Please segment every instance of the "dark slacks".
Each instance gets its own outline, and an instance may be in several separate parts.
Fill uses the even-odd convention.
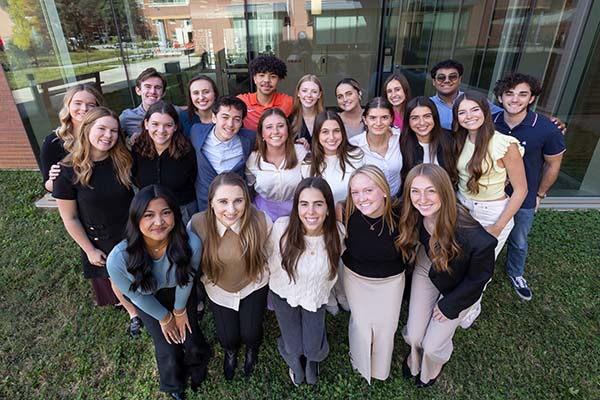
[[[216,328],[216,336],[224,349],[232,351],[239,349],[240,345],[244,344],[247,348],[258,349],[262,341],[263,335],[263,323],[268,289],[267,285],[241,300],[238,311],[225,307],[219,305],[211,301],[209,306],[214,316]]]
[[[196,313],[197,301],[195,288],[193,288],[188,299],[186,306],[187,313],[192,333],[187,332],[186,341],[182,344],[168,344],[162,332],[159,321],[147,314],[136,306],[139,315],[148,331],[151,335],[154,343],[156,360],[160,378],[160,390],[166,392],[181,392],[185,390],[187,377],[191,375],[193,383],[194,378],[204,374],[211,354],[211,349],[198,326]],[[175,299],[175,288],[162,289],[155,293],[156,299],[168,310],[172,312]]]

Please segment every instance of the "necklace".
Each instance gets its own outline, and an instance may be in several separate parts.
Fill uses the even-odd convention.
[[[151,248],[152,251],[155,252],[159,252],[164,249],[168,245],[168,241],[165,241],[164,243],[155,248]]]
[[[371,223],[365,217],[361,212],[360,215],[365,222],[369,225],[369,229],[370,231],[374,231],[377,224],[383,220],[383,216],[379,217],[375,222]],[[381,235],[381,232],[380,232],[378,236]]]

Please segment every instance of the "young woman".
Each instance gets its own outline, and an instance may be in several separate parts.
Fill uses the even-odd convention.
[[[402,131],[403,127],[403,122],[405,114],[405,109],[407,102],[411,100],[412,96],[411,89],[407,79],[403,74],[398,72],[391,75],[386,79],[383,88],[384,93],[383,95],[394,108],[394,117],[393,126]]]
[[[350,176],[354,170],[363,165],[363,154],[361,150],[348,142],[343,123],[338,114],[332,111],[325,111],[317,115],[315,122],[314,140],[311,153],[302,165],[302,177],[309,177],[319,176],[326,180],[332,191],[335,203],[345,200]]]
[[[318,77],[311,74],[303,76],[298,82],[296,88],[292,115],[290,117],[290,126],[297,143],[302,144],[308,152],[310,148],[313,135],[313,129],[316,116],[325,110],[324,106],[322,85]]]
[[[495,131],[487,98],[476,92],[466,92],[457,99],[453,108],[453,129],[455,133],[458,158],[457,166],[459,179],[459,189],[458,198],[469,210],[472,216],[490,233],[499,240],[495,253],[497,258],[513,226],[513,217],[520,207],[527,194],[527,185],[522,157],[524,150],[516,138]],[[514,190],[511,197],[507,197],[504,190],[508,178]]]
[[[403,212],[399,222],[399,236],[396,242],[406,261],[415,264],[412,280],[408,320],[403,330],[404,339],[410,347],[410,352],[403,362],[403,377],[408,378],[416,376],[416,386],[420,388],[433,385],[441,373],[443,365],[448,361],[453,350],[452,337],[461,322],[477,304],[486,284],[492,276],[494,268],[494,250],[497,240],[483,229],[469,214],[468,210],[457,204],[454,187],[445,170],[434,164],[420,164],[410,171],[406,178],[403,199]]]
[[[202,282],[211,301],[210,305],[215,321],[217,338],[224,350],[224,358],[223,369],[225,378],[230,381],[234,376],[239,348],[243,343],[246,348],[244,367],[244,375],[250,377],[258,360],[258,353],[263,335],[263,319],[268,289],[268,273],[266,269],[268,254],[267,240],[271,225],[270,219],[261,211],[252,206],[246,184],[237,173],[228,172],[217,175],[210,186],[208,195],[209,205],[207,210],[195,215],[191,222],[191,230],[199,236],[205,244],[202,255]]]
[[[191,376],[191,386],[194,391],[205,378],[211,351],[198,326],[196,318],[196,302],[194,286],[194,277],[198,270],[201,256],[202,246],[198,237],[185,229],[175,196],[166,188],[159,185],[150,185],[140,190],[134,198],[129,209],[125,240],[116,245],[107,260],[107,268],[113,282],[133,303],[153,339],[160,380],[160,390],[169,393],[173,399],[184,399],[187,378]]]
[[[196,123],[207,124],[212,124],[212,113],[211,109],[214,102],[219,96],[218,88],[213,80],[206,75],[201,74],[193,77],[188,83],[187,110],[179,110],[179,115],[183,128],[184,133],[186,137],[190,136],[191,126]]]
[[[134,183],[141,188],[153,184],[160,184],[168,188],[174,193],[181,211],[184,224],[188,222],[193,214],[197,212],[197,205],[194,186],[197,172],[196,154],[191,144],[184,134],[176,109],[169,103],[160,101],[150,106],[143,120],[141,133],[132,146]]]
[[[256,146],[246,163],[247,182],[256,191],[255,206],[266,213],[273,221],[282,216],[288,216],[291,212],[293,195],[296,187],[301,180],[301,166],[300,161],[306,157],[306,151],[302,145],[294,145],[294,139],[289,133],[289,124],[283,112],[278,108],[269,108],[263,113],[258,122]]]
[[[398,323],[405,282],[405,264],[394,242],[398,235],[397,221],[400,214],[399,202],[392,197],[384,173],[373,165],[364,165],[355,171],[351,176],[345,208],[340,205],[336,208],[338,220],[344,221],[346,228],[345,247],[342,257],[345,267],[343,278],[343,285],[351,312],[349,328],[349,343],[352,366],[370,383],[372,378],[384,381],[389,376],[394,345],[394,338]]]
[[[86,113],[95,107],[103,105],[103,98],[99,91],[91,84],[83,83],[85,84],[78,84],[68,89],[63,98],[63,107],[59,113],[60,125],[55,131],[46,137],[42,145],[41,152],[41,166],[44,188],[51,193],[53,189],[53,183],[60,171],[60,167],[59,163],[73,148],[76,132],[80,125]]]
[[[363,117],[365,123],[367,127],[366,131],[357,136],[350,138],[350,143],[360,148],[364,154],[364,163],[374,165],[383,171],[391,190],[392,196],[398,196],[401,186],[401,181],[400,174],[402,167],[402,156],[400,148],[400,131],[392,127],[393,115],[394,112],[391,104],[381,97],[376,97],[369,101],[364,110]]]
[[[122,240],[126,223],[129,204],[133,196],[133,192],[130,177],[132,158],[125,144],[125,138],[120,129],[118,118],[114,112],[102,106],[93,109],[85,115],[77,132],[72,151],[65,159],[59,175],[53,184],[53,195],[57,200],[59,212],[68,233],[81,249],[84,277],[90,280],[95,293],[97,306],[121,303],[129,313],[130,319],[129,335],[136,336],[140,333],[142,322],[133,306],[125,300],[119,290],[111,286],[106,269],[106,256],[118,242]]]
[[[298,387],[304,380],[308,384],[316,384],[318,379],[318,363],[324,360],[330,351],[325,328],[325,306],[337,277],[336,273],[342,250],[342,237],[335,220],[335,211],[332,193],[326,181],[318,177],[302,179],[295,192],[291,217],[282,217],[275,222],[270,240],[273,252],[269,260],[270,277],[269,282],[273,304],[281,333],[278,342],[279,351],[289,367],[289,373],[294,385]]]
[[[456,165],[455,143],[451,133],[441,128],[437,107],[428,97],[421,96],[411,99],[406,106],[405,123],[400,139],[400,145],[403,163],[401,173],[402,182],[413,167],[422,163],[431,163],[439,165],[445,169],[455,186],[458,182],[458,176]]]
[[[363,110],[360,102],[362,98],[362,90],[358,82],[352,78],[344,78],[338,82],[335,88],[335,92],[338,105],[341,110],[340,115],[344,125],[348,138],[351,138],[364,132],[366,127],[363,120]]]

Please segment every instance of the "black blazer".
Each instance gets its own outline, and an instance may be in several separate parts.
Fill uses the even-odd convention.
[[[495,262],[495,248],[498,242],[496,238],[487,232],[482,226],[478,224],[472,228],[457,228],[456,239],[462,251],[461,256],[449,262],[449,273],[437,272],[432,264],[428,275],[435,287],[444,295],[438,302],[438,307],[447,318],[456,319],[461,311],[471,306],[480,298],[487,283],[492,278]],[[421,243],[425,245],[426,250],[429,256],[429,235],[421,223],[420,231],[421,237]]]

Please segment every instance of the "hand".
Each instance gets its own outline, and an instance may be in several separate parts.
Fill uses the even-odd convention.
[[[563,136],[566,136],[567,130],[566,124],[561,120],[558,118],[553,116],[553,117],[550,118],[553,123],[560,129]]]
[[[300,144],[303,145],[303,146],[306,151],[310,151],[310,145],[306,138],[297,138],[295,142],[296,144]]]
[[[173,310],[173,314],[175,317],[175,321],[179,334],[180,340],[181,338],[181,343],[185,342],[187,334],[186,330],[191,334],[192,332],[187,313],[186,309],[182,310]]]
[[[503,229],[495,224],[494,224],[483,227],[485,230],[496,238],[498,238],[500,235]]]
[[[438,304],[437,303],[434,307],[433,314],[433,319],[438,322],[443,322],[449,319],[441,312],[441,311],[438,306]]]
[[[540,206],[541,202],[542,199],[538,196],[536,196],[536,204],[535,208],[534,213],[537,213]]]
[[[54,181],[58,176],[60,172],[60,164],[57,163],[57,164],[52,165],[50,170],[49,171],[49,179],[50,181]]]
[[[102,250],[95,248],[89,252],[86,253],[87,256],[90,263],[95,266],[100,267],[105,267],[106,265],[106,255]]]
[[[160,326],[163,334],[167,343],[172,344],[178,344],[182,343],[180,337],[178,328],[175,321],[175,318],[169,311],[167,315],[163,320],[160,321]]]

